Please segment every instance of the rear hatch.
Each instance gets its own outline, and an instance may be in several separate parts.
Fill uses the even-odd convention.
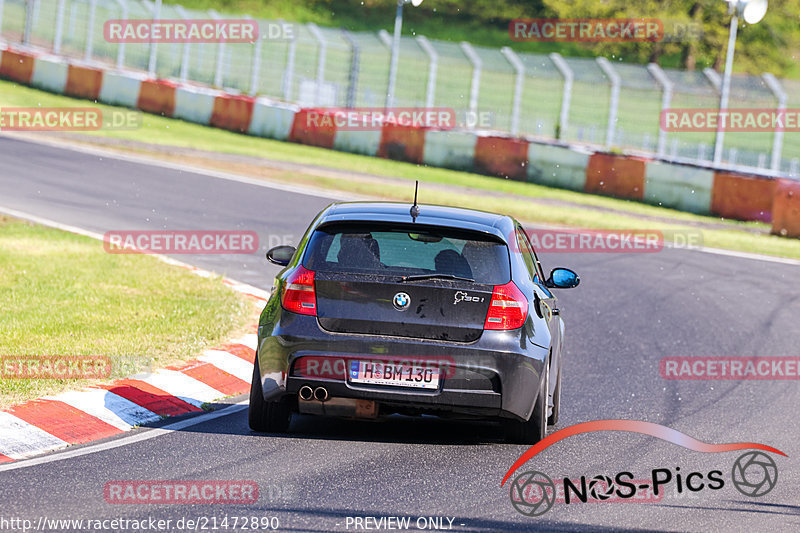
[[[321,327],[332,332],[367,334],[428,339],[456,342],[473,342],[482,334],[494,287],[510,280],[509,258],[507,246],[491,235],[460,230],[403,225],[377,226],[373,223],[368,227],[351,224],[328,225],[317,230],[312,237],[303,262],[304,267],[315,272],[317,315]]]

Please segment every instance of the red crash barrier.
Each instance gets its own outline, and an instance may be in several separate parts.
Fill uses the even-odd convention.
[[[168,116],[172,116],[175,108],[175,94],[176,84],[165,80],[146,80],[141,83],[139,95],[137,103],[137,108],[146,112]]]
[[[646,162],[641,159],[625,156],[602,153],[595,153],[590,156],[586,171],[585,192],[609,196],[639,200],[643,199],[646,168]]]
[[[773,202],[775,196],[776,180],[762,177],[748,176],[726,172],[715,172],[712,190],[711,205],[711,212],[719,216],[732,219],[750,221],[754,220],[768,222],[772,220]]]
[[[425,130],[424,128],[398,124],[391,122],[385,122],[382,127],[381,132],[381,137],[377,155],[380,157],[419,164],[423,162],[425,138]]]
[[[295,114],[293,124],[290,132],[289,139],[292,142],[332,149],[334,145],[334,140],[336,132],[336,127],[331,114],[323,109],[311,109],[302,109]]]
[[[251,97],[235,95],[224,95],[215,97],[210,121],[210,125],[219,128],[242,133],[248,131],[252,117],[255,99]]]
[[[527,181],[527,167],[529,143],[525,140],[505,137],[478,137],[475,148],[474,165],[476,172],[501,177],[508,177],[516,180]]]
[[[0,77],[26,84],[30,83],[32,79],[35,58],[34,56],[19,52],[8,50],[4,50],[0,59]]]
[[[772,213],[772,233],[792,237],[800,237],[800,181],[784,179],[777,180]]]
[[[103,71],[92,68],[73,65],[69,65],[68,70],[65,94],[70,96],[92,100],[98,100],[102,84]]]

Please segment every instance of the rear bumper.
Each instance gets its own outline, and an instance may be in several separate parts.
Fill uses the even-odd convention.
[[[377,401],[381,412],[403,412],[519,419],[527,420],[532,412],[542,379],[542,372],[548,350],[538,345],[526,334],[527,328],[510,332],[485,331],[477,342],[461,343],[368,335],[332,333],[322,329],[315,318],[283,312],[280,321],[266,331],[266,324],[260,328],[258,353],[265,401],[272,401],[288,395],[296,396],[302,386],[325,387],[332,398],[348,398]],[[346,369],[350,360],[389,361],[423,361],[443,368],[438,390],[425,390],[353,383],[349,380]],[[316,361],[314,373],[299,363],[305,361]]]

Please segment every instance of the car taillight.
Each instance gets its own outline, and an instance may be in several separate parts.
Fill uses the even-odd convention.
[[[286,280],[281,300],[283,308],[294,313],[316,316],[316,296],[314,284],[315,272],[307,269],[300,265]]]
[[[510,330],[520,328],[524,323],[526,319],[528,310],[528,304],[527,299],[515,284],[510,280],[507,284],[495,286],[493,292],[489,308],[484,326],[484,330]]]

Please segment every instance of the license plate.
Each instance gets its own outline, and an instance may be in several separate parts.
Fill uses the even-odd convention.
[[[424,389],[438,389],[440,376],[439,367],[422,363],[400,363],[365,361],[350,361],[350,370],[349,374],[350,382],[355,383],[397,386]]]

